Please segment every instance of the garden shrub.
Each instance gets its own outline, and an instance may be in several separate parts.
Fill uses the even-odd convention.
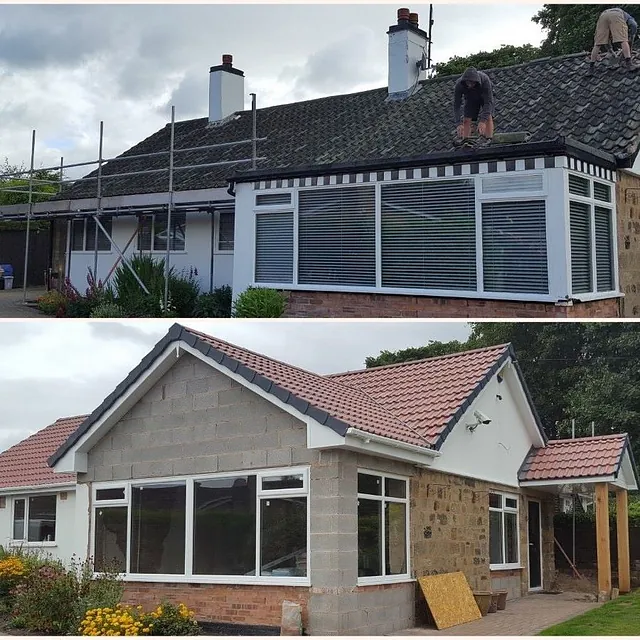
[[[0,603],[5,604],[10,600],[13,591],[16,587],[25,577],[27,573],[27,568],[20,557],[11,555],[5,555],[0,561]]]
[[[43,313],[50,316],[55,316],[64,315],[67,302],[66,297],[60,292],[56,290],[52,290],[47,292],[38,298],[36,302],[39,310]]]
[[[128,317],[124,309],[118,304],[109,302],[105,302],[97,306],[91,313],[90,318],[121,318]]]
[[[132,268],[149,291],[149,295],[145,293],[127,266],[120,264],[116,270],[113,277],[117,303],[134,317],[143,315],[156,317],[161,314],[160,306],[164,297],[165,263],[164,259],[155,260],[151,255],[136,255],[129,262]],[[173,266],[169,272],[170,280],[174,273]]]
[[[182,602],[178,606],[168,603],[163,603],[150,613],[143,616],[143,620],[145,627],[151,629],[151,635],[170,636],[200,635],[200,630],[198,625],[193,617],[195,612],[189,610]]]
[[[286,302],[283,294],[274,289],[250,286],[242,293],[238,297],[233,305],[233,316],[237,318],[279,318],[284,314]]]
[[[201,294],[195,302],[193,316],[204,318],[231,318],[232,296],[232,290],[230,286],[226,285],[221,287],[216,288],[213,292]]]
[[[170,311],[177,317],[192,317],[193,315],[196,302],[200,293],[200,286],[197,277],[197,270],[191,268],[187,276],[184,272],[179,276],[171,276],[169,282],[169,295],[171,302],[172,309]]]

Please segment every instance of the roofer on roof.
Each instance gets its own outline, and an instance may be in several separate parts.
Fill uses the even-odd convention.
[[[591,53],[589,73],[593,73],[596,60],[597,62],[601,50],[612,42],[614,46],[618,45],[622,47],[623,63],[627,69],[634,69],[631,64],[631,45],[636,36],[638,25],[633,17],[620,8],[614,7],[602,12],[598,19],[595,32],[594,42],[594,46]]]
[[[477,129],[479,134],[489,139],[493,137],[494,124],[493,120],[494,106],[493,89],[491,81],[486,74],[473,68],[467,68],[455,84],[454,93],[454,116],[457,124],[457,133],[460,138],[470,138],[472,121],[478,121]],[[462,101],[464,96],[464,110],[462,115]],[[464,117],[460,123],[463,114]]]

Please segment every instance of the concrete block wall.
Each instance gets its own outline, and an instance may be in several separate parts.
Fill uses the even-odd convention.
[[[349,452],[349,451],[323,451],[311,467],[311,586],[309,601],[309,633],[313,635],[380,635],[414,626],[414,582],[389,585],[357,586],[358,552],[357,507],[357,478],[358,468],[409,476],[415,473],[411,465]]]
[[[80,477],[80,481],[107,481],[247,470],[309,463],[319,454],[306,450],[306,425],[187,353],[153,387],[112,429],[89,453],[88,472]]]
[[[509,570],[505,571],[491,571],[490,575],[491,583],[491,590],[495,591],[502,590],[506,590],[508,600],[522,597],[527,592],[523,590],[522,580],[523,582],[523,575],[526,575],[526,571],[520,570]]]

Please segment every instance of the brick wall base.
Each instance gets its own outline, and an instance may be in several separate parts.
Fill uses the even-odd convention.
[[[284,317],[383,318],[387,317],[400,318],[547,318],[615,318],[620,316],[620,304],[617,298],[581,303],[565,306],[552,303],[539,303],[493,300],[485,300],[377,294],[300,291],[287,291],[287,308]]]
[[[308,607],[309,589],[305,587],[240,585],[169,583],[132,583],[126,583],[123,603],[134,605],[141,605],[147,610],[153,608],[162,602],[183,603],[193,610],[198,621],[263,626],[281,626],[282,601],[287,600],[302,604],[303,627],[308,627]]]

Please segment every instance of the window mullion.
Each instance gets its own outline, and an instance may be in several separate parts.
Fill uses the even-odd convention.
[[[597,271],[597,257],[596,253],[597,249],[596,242],[595,215],[595,203],[591,201],[590,206],[590,251],[591,265],[590,263],[592,278],[592,292],[598,292]]]
[[[381,211],[382,207],[381,196],[381,183],[376,183],[375,187],[374,204],[375,226],[374,230],[375,246],[375,284],[376,288],[381,288],[382,284],[382,215]]]
[[[186,577],[191,577],[193,573],[193,554],[194,524],[195,513],[194,504],[194,480],[189,478],[186,482],[185,509],[185,570],[184,572]]]
[[[255,577],[258,578],[261,574],[261,507],[262,499],[258,490],[260,486],[260,475],[256,479],[256,504],[256,521],[255,525],[256,529],[256,539],[255,546],[256,544],[255,557]]]
[[[130,482],[127,486],[128,499],[127,502],[127,550],[125,568],[126,574],[130,576],[131,570],[132,540],[132,494],[133,494]]]
[[[386,554],[386,520],[387,516],[386,509],[386,502],[384,498],[381,501],[381,548],[381,558],[382,562],[381,573],[382,577],[387,575],[386,567],[387,561]],[[384,490],[384,478],[383,480],[383,492]]]

